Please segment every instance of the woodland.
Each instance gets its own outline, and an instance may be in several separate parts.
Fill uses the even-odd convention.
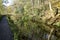
[[[14,36],[14,40],[60,40],[60,0],[14,0],[14,5],[9,6],[7,7],[3,5],[2,4],[2,0],[0,0],[0,19],[1,21],[2,16],[1,18],[2,15],[6,15],[7,21],[8,19],[9,26],[11,29]]]

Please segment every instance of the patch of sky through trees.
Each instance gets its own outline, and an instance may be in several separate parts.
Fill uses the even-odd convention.
[[[15,0],[3,0],[3,5],[5,6],[9,6],[14,4],[13,1]]]

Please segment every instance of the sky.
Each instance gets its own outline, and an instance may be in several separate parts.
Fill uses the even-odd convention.
[[[3,4],[4,6],[8,6],[13,5],[13,0],[3,0]]]

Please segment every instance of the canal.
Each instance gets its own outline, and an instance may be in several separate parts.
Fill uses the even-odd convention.
[[[0,22],[0,40],[13,40],[13,35],[8,24],[8,19],[7,21],[6,16],[3,16]]]

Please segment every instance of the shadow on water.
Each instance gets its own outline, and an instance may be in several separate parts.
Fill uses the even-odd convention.
[[[13,36],[10,29],[8,23],[8,19],[7,21],[6,16],[2,16],[2,19],[0,21],[0,40],[13,40]]]

